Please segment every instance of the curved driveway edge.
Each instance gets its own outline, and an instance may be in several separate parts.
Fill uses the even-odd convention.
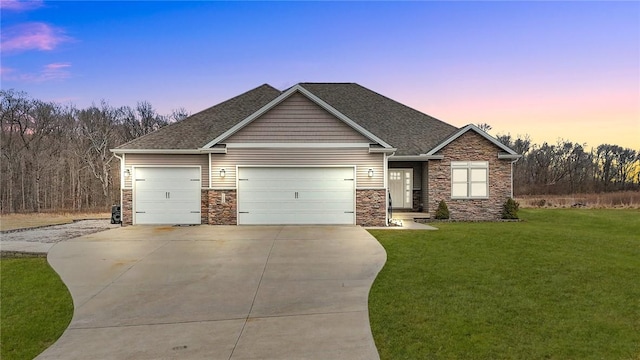
[[[48,260],[70,289],[75,307],[72,322],[61,338],[36,359],[172,359],[379,359],[369,325],[368,296],[371,285],[386,260],[386,253],[377,240],[359,226],[208,226],[190,227],[126,227],[85,236],[56,244],[49,252]]]

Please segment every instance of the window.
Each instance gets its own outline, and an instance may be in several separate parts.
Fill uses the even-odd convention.
[[[488,162],[480,161],[482,162],[451,162],[451,198],[484,198],[488,197]]]

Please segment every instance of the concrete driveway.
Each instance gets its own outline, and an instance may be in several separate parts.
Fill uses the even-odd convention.
[[[75,305],[73,320],[61,338],[37,359],[286,359],[379,359],[370,330],[368,314],[368,295],[371,284],[386,260],[386,253],[380,244],[360,226],[270,226],[266,227],[218,226],[169,227],[134,226],[89,235],[56,244],[49,252],[48,260],[69,288]]]

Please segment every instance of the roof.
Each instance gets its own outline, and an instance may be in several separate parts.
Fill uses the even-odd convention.
[[[239,122],[246,118],[271,101],[281,95],[280,91],[267,84],[264,84],[256,88],[188,117],[181,121],[169,125],[119,146],[115,149],[197,149],[201,148],[210,141],[231,128]]]
[[[458,128],[386,97],[355,83],[301,83],[300,85],[378,137],[397,149],[395,156],[424,154],[437,145]]]
[[[395,156],[401,156],[426,154],[448,140],[452,141],[468,130],[467,128],[460,129],[354,83],[300,83],[282,92],[265,84],[219,104],[195,114],[183,120],[131,141],[116,148],[120,153],[129,150],[196,150],[222,143],[226,137],[282,101],[298,90],[352,127],[364,134],[379,146],[396,148]],[[506,153],[512,154],[512,150],[505,148]],[[500,147],[505,147],[495,141],[491,141]]]

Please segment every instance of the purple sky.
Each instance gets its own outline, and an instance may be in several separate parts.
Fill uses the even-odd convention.
[[[1,88],[21,90],[38,99],[86,106],[104,99],[114,106],[133,105],[142,100],[150,101],[161,114],[183,106],[192,114],[266,82],[282,90],[298,82],[355,82],[456,126],[485,122],[493,126],[492,134],[529,134],[536,143],[563,138],[593,146],[608,142],[640,150],[640,2],[194,2],[2,1]]]

